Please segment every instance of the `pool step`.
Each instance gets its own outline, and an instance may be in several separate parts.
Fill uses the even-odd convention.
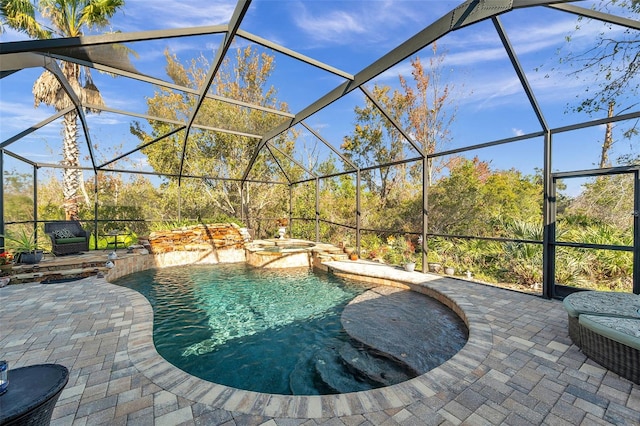
[[[315,370],[313,355],[319,349],[314,344],[313,346],[309,346],[303,351],[299,353],[298,361],[290,376],[289,385],[293,395],[315,395],[321,393],[331,393],[331,389],[325,386],[318,380],[314,380]]]
[[[307,365],[301,366],[301,368],[315,368],[319,382],[332,391],[338,393],[344,393],[368,390],[380,387],[393,385],[410,379],[416,376],[406,366],[384,356],[375,353],[370,349],[363,347],[356,348],[349,342],[337,341],[335,345],[318,350],[312,357],[311,366]],[[292,385],[292,389],[301,387]]]
[[[366,380],[360,380],[349,371],[344,363],[337,350],[332,350],[322,350],[317,352],[314,357],[315,361],[315,367],[320,379],[324,384],[337,393],[346,393],[359,391],[372,390],[377,385]]]
[[[375,354],[369,349],[363,347],[357,348],[346,342],[339,350],[340,357],[345,364],[348,370],[367,381],[375,383],[382,386],[387,386],[399,383],[415,377],[415,374],[410,371],[407,366],[402,365],[396,361],[384,356]]]

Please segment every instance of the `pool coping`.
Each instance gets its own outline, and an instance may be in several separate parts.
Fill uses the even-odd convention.
[[[398,384],[373,390],[341,394],[310,396],[294,396],[262,393],[234,388],[197,378],[179,369],[159,355],[153,342],[153,310],[147,299],[141,294],[133,290],[119,287],[129,295],[133,309],[133,321],[128,341],[128,351],[131,362],[146,377],[157,385],[181,397],[216,408],[252,415],[303,419],[353,415],[403,407],[422,399],[435,396],[454,387],[467,386],[482,376],[481,365],[491,350],[493,339],[491,327],[481,311],[466,297],[456,291],[457,279],[416,272],[406,272],[392,266],[376,264],[370,262],[334,261],[325,263],[330,273],[349,278],[407,289],[428,295],[445,304],[460,316],[469,329],[469,339],[460,351],[443,364],[417,377]]]

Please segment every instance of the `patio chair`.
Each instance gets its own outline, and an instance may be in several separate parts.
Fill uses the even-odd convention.
[[[73,254],[89,250],[89,232],[83,229],[81,225],[78,221],[62,221],[56,222],[45,223],[45,233],[50,237],[52,245],[52,252],[55,256]]]

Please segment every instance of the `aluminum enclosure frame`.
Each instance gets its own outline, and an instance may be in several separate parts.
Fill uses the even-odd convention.
[[[258,141],[249,163],[239,179],[243,186],[252,180],[248,177],[261,152],[268,151],[282,171],[285,181],[260,183],[289,185],[291,207],[291,187],[306,181],[293,182],[284,172],[272,150],[271,141],[300,123],[353,169],[344,173],[354,173],[359,183],[362,169],[344,157],[332,144],[321,137],[305,120],[329,105],[359,88],[390,121],[420,155],[410,161],[422,161],[424,166],[431,159],[481,148],[544,136],[543,185],[544,189],[543,212],[544,238],[542,242],[544,269],[543,296],[554,297],[553,229],[555,217],[553,210],[553,176],[551,170],[551,147],[554,134],[622,120],[640,118],[640,110],[607,120],[602,119],[554,129],[550,128],[501,22],[499,16],[514,10],[542,6],[568,13],[640,30],[640,22],[576,6],[572,0],[468,0],[354,75],[242,30],[241,25],[252,0],[239,0],[229,24],[176,30],[163,30],[56,39],[0,43],[0,79],[24,68],[41,67],[53,72],[73,102],[73,106],[63,110],[0,143],[0,171],[3,171],[3,155],[20,157],[10,150],[13,143],[56,120],[74,109],[78,113],[89,153],[92,173],[111,172],[154,174],[149,172],[123,170],[110,167],[117,160],[182,131],[184,135],[179,172],[174,175],[160,175],[177,177],[180,185],[183,177],[219,180],[237,180],[212,176],[185,175],[184,164],[191,128],[199,128],[251,138]],[[420,141],[415,141],[367,91],[365,84],[402,61],[450,33],[485,20],[491,20],[523,89],[537,118],[540,129],[525,135],[482,143],[457,149],[433,153],[421,152]],[[245,39],[342,78],[344,82],[294,114],[231,99],[209,95],[208,91],[234,38]],[[75,49],[129,42],[164,39],[211,34],[223,34],[223,40],[202,88],[198,91],[171,83],[111,64],[95,63],[71,55]],[[56,64],[55,60],[64,60],[140,81],[188,93],[197,97],[197,105],[185,122],[167,120],[163,118],[81,103]],[[176,129],[113,159],[97,165],[84,113],[85,108],[94,109],[177,125]],[[281,116],[284,122],[262,134],[246,133],[231,129],[206,127],[195,123],[195,118],[205,99],[212,99]],[[428,228],[428,177],[423,175],[423,225],[420,233],[426,243],[430,235]],[[356,244],[359,252],[361,228],[360,184],[356,188]],[[316,235],[318,239],[320,217],[318,201],[319,180],[328,176],[317,176],[305,169],[307,173],[316,184]],[[63,166],[41,163],[19,157],[33,167],[35,180],[38,168]],[[0,233],[4,233],[4,200],[0,188]],[[634,267],[634,292],[640,293],[640,279],[635,272],[640,264]],[[635,241],[634,249],[635,258],[640,259],[640,241]],[[305,168],[292,158],[286,157],[300,168]],[[37,205],[37,193],[34,186],[34,199]],[[386,167],[390,164],[381,164],[376,167]],[[426,265],[426,252],[422,262]]]

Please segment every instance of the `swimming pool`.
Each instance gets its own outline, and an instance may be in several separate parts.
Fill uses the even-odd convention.
[[[331,275],[316,274],[307,269],[290,271],[257,269],[244,264],[190,266],[148,270],[127,276],[114,282],[138,291],[148,298],[154,310],[154,342],[159,353],[168,361],[192,375],[217,383],[241,389],[287,395],[315,395],[367,390],[400,382],[416,375],[405,366],[374,354],[374,361],[385,370],[384,381],[377,380],[342,362],[342,357],[363,354],[363,349],[353,342],[341,326],[340,314],[348,302],[368,289],[369,285],[340,279]]]

